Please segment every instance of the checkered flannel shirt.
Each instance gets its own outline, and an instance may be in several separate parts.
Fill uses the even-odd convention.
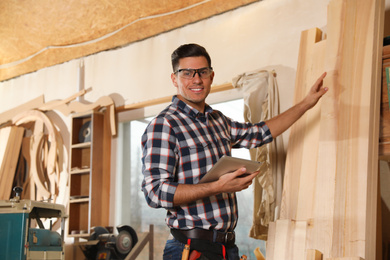
[[[224,231],[234,230],[238,217],[237,199],[235,193],[224,193],[198,200],[186,205],[173,206],[173,198],[178,184],[196,184],[218,160],[223,155],[231,155],[231,148],[254,148],[272,141],[271,133],[264,122],[256,124],[235,122],[218,111],[206,105],[205,114],[199,112],[174,96],[171,104],[149,123],[142,137],[143,154],[142,159],[142,170],[144,177],[142,188],[147,202],[150,207],[167,209],[166,222],[170,228],[183,229],[190,229],[194,228],[213,229]]]

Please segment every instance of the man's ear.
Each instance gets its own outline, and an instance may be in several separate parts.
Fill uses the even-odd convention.
[[[215,74],[213,70],[210,78],[211,80],[211,84],[212,84]]]
[[[177,78],[175,74],[173,72],[171,75],[171,79],[174,86],[177,87],[178,87],[177,80]]]

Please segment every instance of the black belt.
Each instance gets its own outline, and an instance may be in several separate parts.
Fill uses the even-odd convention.
[[[195,228],[196,229],[185,230],[171,229],[171,232],[173,236],[177,239],[177,233],[179,233],[187,238],[192,239],[196,239],[207,240],[211,242],[215,242],[220,243],[227,245],[234,245],[235,241],[235,233],[234,231],[230,232],[222,232],[210,230],[201,229]]]

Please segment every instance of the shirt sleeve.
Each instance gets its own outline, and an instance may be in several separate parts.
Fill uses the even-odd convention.
[[[269,129],[265,122],[255,123],[257,124],[247,123],[241,123],[233,121],[230,121],[231,129],[230,127],[231,133],[233,148],[246,148],[250,149],[261,146],[270,142],[274,140]]]
[[[177,146],[176,138],[171,126],[165,118],[157,117],[150,122],[142,137],[142,148],[143,153],[142,158],[142,172],[144,176],[142,187],[146,200],[149,206],[155,208],[164,208],[168,209],[173,208],[173,198],[178,184],[175,180],[175,174],[176,164],[178,159],[176,150]]]

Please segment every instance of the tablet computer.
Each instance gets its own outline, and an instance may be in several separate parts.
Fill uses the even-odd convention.
[[[224,174],[233,172],[242,167],[246,167],[247,171],[248,174],[259,170],[261,163],[261,162],[244,159],[229,156],[223,155],[211,169],[200,179],[199,183],[203,183],[210,182],[218,180],[220,176],[224,175]]]

